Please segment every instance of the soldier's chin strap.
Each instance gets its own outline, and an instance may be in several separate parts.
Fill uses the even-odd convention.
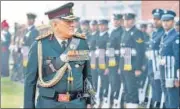
[[[43,54],[42,51],[42,43],[40,39],[38,42],[38,73],[39,75],[38,84],[43,87],[51,87],[55,85],[60,81],[64,74],[65,74],[66,70],[71,70],[71,66],[70,65],[66,59],[62,60],[63,61],[63,65],[58,69],[56,75],[53,77],[54,78],[48,81],[45,81],[43,80],[42,71]],[[71,42],[65,51],[63,52],[62,56],[66,55],[68,51],[72,49],[74,50],[78,47],[80,40],[81,39],[73,38],[72,38]]]

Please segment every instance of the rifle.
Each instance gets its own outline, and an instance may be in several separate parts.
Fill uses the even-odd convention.
[[[122,106],[121,107],[121,102],[124,86],[123,88],[123,83],[121,83],[120,86],[120,90],[118,99],[114,99],[114,103],[112,107],[113,108],[121,108]]]
[[[148,102],[146,108],[150,108],[150,107],[152,100],[152,86],[150,84],[149,93]]]
[[[104,97],[103,99],[103,103],[102,108],[110,108],[110,97],[111,89],[111,85],[109,83],[108,96],[109,97]]]
[[[97,91],[95,97],[95,102],[96,104],[92,107],[95,108],[99,108],[100,102],[100,88],[101,82],[100,84],[101,80],[100,82],[101,79],[99,75],[98,78]]]
[[[163,91],[162,94],[161,99],[160,108],[163,108],[163,106],[165,102],[165,96]]]
[[[139,100],[140,104],[145,101],[146,93],[148,85],[148,80],[149,82],[148,77],[146,77],[145,83],[143,87],[144,88],[141,88],[138,90],[139,94]]]

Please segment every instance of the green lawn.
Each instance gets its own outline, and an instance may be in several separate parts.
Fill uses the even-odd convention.
[[[1,108],[19,108],[23,106],[23,84],[11,81],[10,78],[1,78]]]

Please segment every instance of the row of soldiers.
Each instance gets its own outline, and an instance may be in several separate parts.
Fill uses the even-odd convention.
[[[174,19],[176,15],[175,11],[159,9],[153,9],[152,14],[155,28],[152,34],[148,34],[146,31],[147,25],[142,23],[140,31],[135,25],[135,19],[136,15],[133,13],[117,14],[113,14],[112,23],[114,27],[110,33],[108,26],[109,21],[106,19],[102,19],[98,21],[94,20],[91,21],[87,20],[81,20],[80,23],[78,18],[75,22],[76,31],[82,33],[86,35],[90,51],[91,65],[91,71],[93,78],[93,84],[97,92],[96,99],[97,107],[104,107],[109,108],[116,107],[120,108],[125,106],[127,108],[134,107],[138,107],[138,104],[146,101],[145,96],[147,96],[148,86],[151,94],[148,94],[149,97],[147,105],[148,108],[160,108],[175,108],[179,107],[179,27],[179,20],[176,24],[177,29],[175,31],[174,24],[175,24]]]
[[[1,32],[2,40],[2,53],[1,58],[3,59],[1,63],[1,69],[2,75],[3,77],[7,77],[10,76],[11,80],[16,81],[22,82],[23,84],[24,78],[24,72],[26,71],[26,67],[28,55],[28,52],[31,45],[35,40],[36,37],[39,36],[39,32],[35,26],[34,24],[35,24],[36,15],[33,13],[27,13],[27,27],[25,32],[25,36],[22,36],[22,34],[18,35],[17,33],[18,31],[17,24],[15,25],[14,32],[14,38],[9,31],[9,25],[5,19],[1,24],[2,28]],[[12,68],[13,69],[9,71],[10,67],[9,68],[10,62],[10,57],[12,57],[13,64]]]

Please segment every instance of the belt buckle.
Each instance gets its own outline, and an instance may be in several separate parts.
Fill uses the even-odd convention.
[[[70,100],[70,95],[68,94],[58,94],[58,101],[61,102],[69,102]]]

